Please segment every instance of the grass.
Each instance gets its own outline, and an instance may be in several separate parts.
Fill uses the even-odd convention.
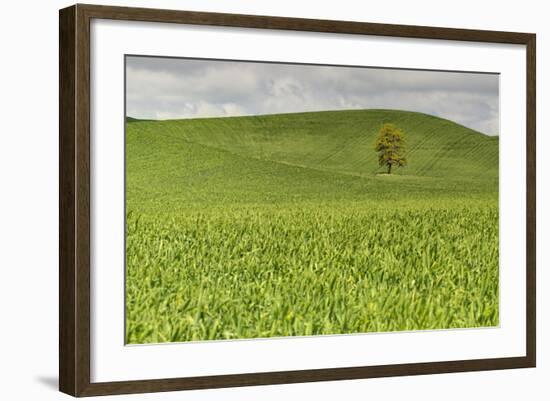
[[[126,340],[129,344],[181,341],[495,326],[498,320],[498,138],[488,137],[449,121],[419,113],[385,110],[363,110],[264,116],[164,121],[134,121],[127,123],[126,142],[127,184],[127,223]],[[390,176],[380,173],[372,147],[377,130],[383,122],[393,122],[404,130],[407,138],[409,166]]]

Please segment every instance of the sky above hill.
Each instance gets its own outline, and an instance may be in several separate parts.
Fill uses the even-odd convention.
[[[285,64],[129,56],[126,59],[126,100],[127,116],[146,119],[164,119],[235,116],[329,110],[378,108],[417,111],[449,119],[489,135],[497,135],[499,130],[499,76],[495,74],[409,70],[355,67]]]

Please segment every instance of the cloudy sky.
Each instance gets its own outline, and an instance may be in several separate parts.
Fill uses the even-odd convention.
[[[234,116],[346,109],[381,108],[408,110],[422,112],[446,118],[490,135],[497,135],[499,126],[499,77],[495,74],[463,73],[352,67],[263,63],[128,56],[126,60],[127,86],[127,115],[135,118],[163,119]]]

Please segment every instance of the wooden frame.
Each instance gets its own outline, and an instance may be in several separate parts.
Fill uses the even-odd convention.
[[[59,391],[75,396],[85,396],[163,391],[351,379],[534,367],[536,362],[536,341],[535,198],[535,130],[536,112],[535,108],[536,34],[395,25],[244,15],[193,12],[87,5],[76,5],[60,10],[60,117],[60,172],[59,221],[60,225],[59,362]],[[517,44],[526,45],[527,87],[527,155],[526,298],[526,356],[519,357],[324,369],[133,381],[91,383],[90,377],[90,100],[90,22],[92,18],[220,26],[371,35]]]

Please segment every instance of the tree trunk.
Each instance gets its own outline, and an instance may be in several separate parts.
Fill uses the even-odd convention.
[[[388,163],[388,168],[387,173],[390,174],[391,174],[391,172],[392,164],[390,163]]]

